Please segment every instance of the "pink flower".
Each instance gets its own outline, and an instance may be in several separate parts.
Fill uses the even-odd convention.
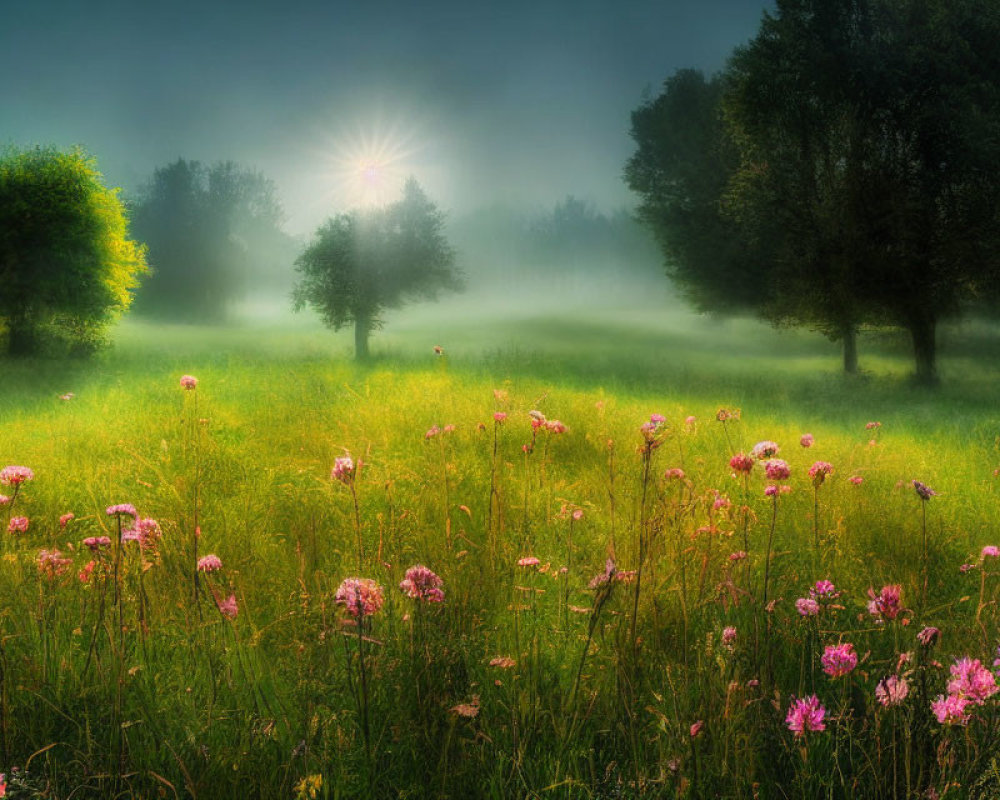
[[[702,730],[704,724],[703,720],[698,720],[690,726],[690,738],[696,738]]]
[[[901,595],[902,587],[898,585],[885,585],[877,596],[871,588],[867,591],[871,600],[868,604],[868,611],[872,616],[881,617],[891,620],[895,619],[901,611]]]
[[[7,505],[10,501],[10,497],[0,494],[0,506]]]
[[[82,542],[82,544],[93,552],[98,552],[100,549],[110,547],[111,539],[107,536],[93,536],[85,538]]]
[[[881,427],[881,422],[875,421],[870,421],[865,425],[866,430],[875,430]]]
[[[640,433],[645,441],[648,443],[654,443],[659,426],[651,422],[646,422],[640,426]]]
[[[657,426],[664,424],[666,422],[666,418],[663,414],[654,413],[650,415],[650,423],[651,423]]]
[[[747,558],[748,554],[744,551],[740,550],[732,553],[728,556],[729,562],[736,562],[741,561]]]
[[[26,533],[29,527],[29,521],[27,517],[21,516],[15,516],[10,519],[8,526],[8,533]]]
[[[1000,690],[996,683],[995,675],[982,665],[979,659],[971,659],[966,657],[959,660],[951,666],[950,671],[953,677],[948,683],[947,688],[950,695],[959,695],[968,700],[971,704],[980,705],[987,699]]]
[[[216,555],[212,554],[208,554],[199,559],[197,563],[197,570],[206,573],[217,571],[222,568],[222,563],[220,558]]]
[[[404,579],[399,585],[400,589],[411,598],[436,603],[444,602],[444,595],[442,589],[443,582],[441,578],[427,567],[419,564],[408,569],[405,574]]]
[[[926,501],[939,494],[925,484],[917,480],[913,480],[912,483],[916,492],[922,501]]]
[[[571,516],[574,521],[578,521],[582,519],[584,515],[584,511],[581,509],[573,509]]]
[[[518,560],[517,565],[523,567],[528,567],[537,566],[540,562],[539,558],[532,556],[526,556],[528,557],[523,557]]]
[[[158,522],[154,519],[148,518],[144,518],[137,521],[136,526],[139,535],[138,540],[142,549],[152,549],[156,547],[158,541],[161,536],[161,531]]]
[[[489,663],[490,666],[502,669],[509,669],[516,666],[516,662],[513,658],[507,657],[494,657]]]
[[[970,563],[966,563],[959,567],[960,572],[965,573],[970,571],[976,568],[976,564]]]
[[[768,479],[774,481],[778,481],[788,479],[790,475],[790,468],[786,461],[779,459],[770,459],[765,462],[765,473]]]
[[[81,583],[89,583],[96,565],[96,561],[92,560],[86,564],[78,574],[78,578]]]
[[[452,707],[451,711],[459,716],[470,719],[474,718],[479,714],[480,708],[480,699],[478,695],[473,695],[471,702],[458,704]]]
[[[863,477],[855,475],[848,478],[848,482],[854,485],[861,485],[863,482]]]
[[[544,414],[537,410],[531,410],[529,413],[532,428],[536,430],[544,426],[546,419]]]
[[[930,626],[926,626],[917,634],[917,638],[920,643],[926,647],[930,646],[937,642],[940,636],[940,632],[938,628]]]
[[[774,496],[778,494],[778,487],[772,484],[765,487],[764,494],[769,497]]]
[[[561,434],[566,433],[568,429],[565,424],[558,420],[550,420],[545,423],[545,429],[554,434]]]
[[[72,563],[72,559],[62,557],[62,554],[57,550],[52,551],[46,550],[42,550],[37,557],[36,561],[39,574],[49,580],[53,580],[65,574]]]
[[[436,437],[441,431],[436,424],[426,431],[425,435],[425,439],[430,439]]]
[[[29,467],[13,465],[4,467],[0,472],[0,484],[12,486],[18,486],[24,482],[33,480],[35,476],[33,472]]]
[[[807,448],[811,447],[814,443],[814,439],[813,434],[807,433],[801,436],[800,440],[800,444],[803,448]]]
[[[1000,556],[1000,548],[994,545],[987,545],[982,548],[981,555],[982,558],[991,557],[995,558]]]
[[[779,451],[779,446],[773,441],[766,440],[756,443],[749,454],[757,461],[761,461],[769,459],[776,455]]]
[[[134,527],[122,530],[120,539],[123,544],[129,542],[136,542],[140,541],[141,536],[138,528]]]
[[[507,414],[504,412],[497,412],[493,414],[494,421],[502,424],[507,418]]]
[[[610,582],[614,578],[616,571],[616,565],[614,559],[607,558],[604,572],[597,575],[588,583],[588,588],[595,589]]]
[[[689,429],[694,427],[697,421],[695,416],[690,415],[685,418],[685,424]]]
[[[875,695],[878,702],[885,707],[900,705],[908,695],[909,687],[905,677],[900,677],[895,675],[891,675],[879,682],[875,690]]]
[[[815,599],[803,597],[796,600],[795,605],[796,609],[801,616],[815,616],[819,614],[820,610],[820,605]]]
[[[189,375],[185,375],[180,378],[180,385],[182,389],[189,390],[193,390],[196,388],[198,381],[194,376]]]
[[[664,478],[668,480],[683,480],[685,476],[684,470],[679,468],[672,468],[665,471]]]
[[[355,476],[355,465],[348,452],[345,456],[336,458],[331,474],[331,479],[349,485],[353,480]]]
[[[857,666],[858,658],[852,643],[842,643],[835,645],[830,645],[825,648],[821,661],[825,672],[832,678],[841,677],[850,673]]]
[[[713,502],[713,510],[724,510],[732,507],[732,503],[729,498],[723,495],[719,495]]]
[[[969,702],[966,698],[956,695],[939,695],[931,704],[931,709],[939,723],[950,725],[954,724],[963,725],[967,724],[969,720],[969,715],[966,711]]]
[[[127,504],[118,504],[107,507],[106,512],[107,516],[114,516],[127,515],[136,518],[138,515],[134,505],[126,503]]]
[[[726,626],[722,632],[722,642],[723,646],[730,650],[734,648],[737,635],[737,629],[733,626]]]
[[[384,602],[383,589],[373,579],[347,578],[341,584],[335,594],[335,602],[344,606],[348,614],[354,617],[372,616],[379,611]]]
[[[59,519],[59,524],[61,529],[65,529],[68,523],[76,517],[72,512],[61,515]]]
[[[749,474],[754,466],[754,459],[750,456],[742,453],[738,453],[731,458],[729,464],[730,468],[736,473],[741,474]]]
[[[233,620],[238,616],[239,608],[235,594],[231,593],[226,599],[220,600],[217,596],[215,599],[217,607],[222,616],[229,620]]]
[[[812,479],[814,486],[818,486],[822,484],[827,476],[833,473],[833,468],[830,463],[822,461],[817,461],[812,465],[808,471],[808,475]]]
[[[825,709],[820,703],[816,695],[811,696],[797,700],[793,698],[786,717],[786,723],[789,729],[794,732],[797,738],[809,731],[825,731],[825,725],[823,721],[825,715]]]
[[[810,596],[815,599],[822,599],[826,600],[838,598],[840,594],[836,589],[834,584],[826,579],[818,581],[809,591]]]

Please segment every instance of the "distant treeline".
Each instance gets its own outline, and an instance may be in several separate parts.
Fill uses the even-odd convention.
[[[137,292],[135,310],[138,314],[178,320],[222,321],[233,304],[247,298],[268,298],[286,304],[295,283],[295,262],[306,249],[306,243],[283,232],[284,216],[274,183],[252,168],[225,161],[210,166],[180,159],[159,169],[130,202],[133,236],[148,247],[148,259],[152,272]],[[523,280],[543,281],[548,287],[575,292],[602,291],[615,284],[657,280],[659,257],[653,236],[626,209],[607,214],[570,195],[550,208],[521,209],[494,207],[445,217],[444,227],[470,291],[482,289],[514,296],[523,293]]]
[[[633,286],[637,281],[655,284],[660,273],[660,257],[652,234],[626,208],[610,213],[601,212],[592,204],[570,195],[550,208],[518,209],[506,207],[485,208],[454,219],[448,224],[452,239],[462,256],[470,284],[511,296],[525,295],[525,281],[540,281],[550,288],[583,294],[591,294],[618,286]]]

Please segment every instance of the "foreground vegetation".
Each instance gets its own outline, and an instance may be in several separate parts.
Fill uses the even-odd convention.
[[[349,343],[310,331],[204,331],[130,325],[120,335],[116,350],[88,369],[59,362],[6,363],[0,462],[33,471],[6,473],[2,560],[1,756],[11,797],[838,797],[995,796],[997,592],[995,488],[997,379],[994,371],[961,378],[966,358],[983,360],[972,329],[954,332],[946,389],[913,390],[891,341],[864,343],[877,376],[844,384],[836,375],[837,355],[803,336],[709,323],[695,336],[670,326],[633,327],[611,315],[519,320],[520,345],[491,349],[512,331],[480,324],[472,341],[421,321],[387,332],[389,355],[364,368],[333,356]],[[762,453],[747,475],[730,459],[764,441],[775,441],[790,473]],[[196,376],[197,388],[181,388],[181,375]]]

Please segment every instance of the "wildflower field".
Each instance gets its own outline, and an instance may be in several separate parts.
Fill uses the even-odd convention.
[[[344,338],[303,330],[203,331],[126,324],[112,352],[83,367],[57,362],[5,362],[0,411],[0,579],[0,757],[7,797],[396,798],[986,798],[1000,796],[998,657],[1000,376],[972,330],[954,331],[938,391],[916,390],[904,380],[907,358],[892,342],[872,341],[862,361],[875,375],[850,383],[837,374],[837,354],[806,336],[730,328],[709,336],[593,320],[562,325],[523,319],[518,343],[480,330],[471,338],[421,322],[386,336],[388,355],[362,367],[345,359]]]

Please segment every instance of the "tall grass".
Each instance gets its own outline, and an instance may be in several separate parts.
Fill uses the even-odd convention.
[[[85,797],[613,797],[837,797],[996,796],[996,699],[968,706],[968,724],[940,724],[930,703],[947,692],[955,658],[970,656],[991,667],[997,642],[997,568],[981,547],[996,543],[996,377],[957,378],[936,394],[911,389],[891,351],[871,360],[891,365],[887,375],[846,384],[836,374],[836,354],[795,335],[764,339],[793,353],[781,359],[722,331],[687,339],[665,326],[644,329],[610,319],[520,322],[520,348],[491,348],[488,331],[465,345],[446,329],[405,328],[386,342],[393,354],[361,368],[339,357],[342,341],[310,330],[189,332],[131,324],[122,331],[116,351],[86,368],[53,362],[6,364],[0,425],[0,464],[26,464],[36,473],[2,514],[29,517],[27,533],[3,534],[0,702],[10,796]],[[734,478],[729,458],[764,438],[776,441],[790,466],[789,492],[766,496],[762,466]],[[335,592],[348,577],[370,578],[384,588],[384,606],[352,625]],[[122,542],[109,506],[127,501],[163,531],[155,549]],[[443,578],[444,603],[422,603],[397,589],[406,569],[420,562]],[[785,721],[793,700],[814,696],[824,706],[823,730],[795,734]],[[837,679],[823,671],[826,647],[851,643],[858,666]],[[905,701],[883,707],[875,691],[889,676],[908,682]],[[817,596],[818,615],[802,615],[795,603],[828,579],[839,594]],[[350,486],[330,475],[345,452],[363,464]],[[565,434],[532,427],[531,410],[566,423]],[[655,413],[665,417],[654,449],[639,428]],[[221,570],[193,574],[195,554],[217,554]],[[834,466],[820,490],[806,472],[819,459]],[[869,596],[900,585],[900,612]],[[72,563],[38,568],[41,549],[57,550]],[[198,376],[197,407],[177,382],[185,372]],[[108,535],[112,550],[91,554],[82,541]],[[916,478],[939,493],[925,502],[913,489]],[[923,645],[915,634],[933,625],[941,638]],[[742,412],[720,423],[719,407]],[[875,443],[866,422],[881,421]]]

